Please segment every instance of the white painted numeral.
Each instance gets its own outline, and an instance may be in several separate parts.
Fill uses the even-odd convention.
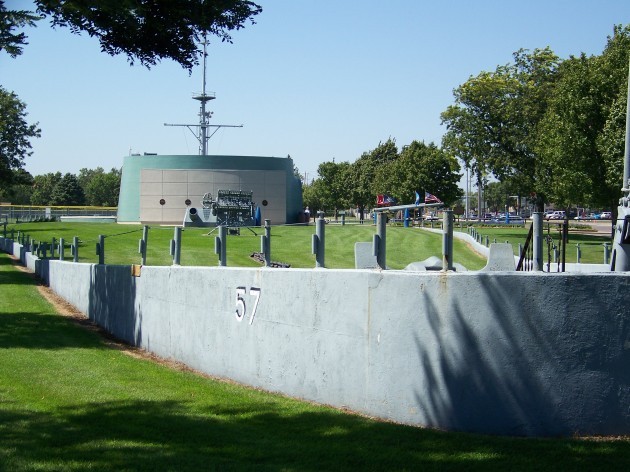
[[[241,322],[246,316],[247,312],[246,303],[244,297],[247,291],[245,286],[240,286],[236,288],[235,313],[237,321]],[[253,323],[257,310],[258,304],[260,299],[261,289],[257,287],[250,287],[249,291],[249,295],[254,297],[254,303],[249,323],[250,325]]]
[[[260,297],[261,289],[259,288],[254,287],[250,287],[250,289],[249,294],[255,296],[255,300],[252,313],[250,319],[249,323],[250,325],[253,323],[254,319],[257,309]]]
[[[244,318],[246,311],[246,305],[243,296],[246,292],[246,287],[237,287],[236,292],[236,308],[235,312],[236,318],[239,322]]]

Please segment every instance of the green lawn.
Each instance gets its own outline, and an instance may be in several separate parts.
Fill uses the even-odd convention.
[[[8,230],[20,231],[35,240],[50,242],[54,239],[64,238],[66,244],[65,259],[72,260],[69,245],[75,235],[80,239],[79,258],[81,262],[98,262],[95,248],[99,235],[105,235],[106,264],[129,264],[142,262],[138,250],[138,241],[142,236],[142,226],[95,223],[71,223],[47,222],[43,223],[25,223],[9,225]],[[414,228],[404,228],[400,226],[387,226],[387,266],[393,269],[401,269],[410,263],[424,260],[431,256],[441,257],[442,245],[441,236]],[[315,266],[315,257],[311,253],[311,239],[315,231],[315,225],[307,226],[272,226],[272,260],[289,264],[294,268],[310,268]],[[326,227],[326,267],[331,268],[354,268],[354,242],[371,242],[376,231],[375,226],[350,224],[344,226],[329,223]],[[181,264],[187,266],[205,266],[218,264],[218,257],[214,252],[216,231],[210,235],[208,228],[186,228],[182,234],[182,247]],[[577,243],[580,243],[581,263],[604,263],[604,243],[611,243],[611,238],[606,235],[595,235],[585,226],[576,227],[572,226],[569,233],[569,243],[566,250],[566,262],[577,262]],[[228,236],[227,251],[227,266],[254,267],[261,265],[250,257],[251,253],[260,251],[260,237],[265,231],[261,228],[253,228],[257,235],[243,228],[240,235]],[[170,241],[174,236],[174,229],[169,227],[151,226],[149,233],[147,265],[169,265],[173,262],[169,252]],[[491,242],[509,242],[513,245],[514,255],[518,254],[519,243],[524,245],[528,227],[505,227],[480,225],[476,229]],[[485,266],[485,260],[456,238],[454,244],[455,261],[470,270],[479,270]],[[553,260],[552,243],[557,245],[561,235],[553,224],[549,232],[545,223],[545,236],[550,235],[550,244],[545,241],[543,247],[544,261]],[[466,227],[457,223],[454,230],[466,232]]]
[[[110,264],[123,264],[140,263],[141,259],[138,253],[138,241],[142,236],[142,226],[93,223],[25,223],[8,226],[9,231],[14,228],[16,239],[18,230],[35,240],[51,242],[53,238],[64,238],[66,245],[70,244],[74,236],[80,237],[79,256],[80,262],[98,262],[95,249],[99,234],[105,235],[105,263]],[[442,236],[417,229],[389,226],[387,230],[387,265],[394,269],[401,269],[410,263],[424,260],[431,256],[442,257]],[[312,236],[315,232],[315,225],[307,226],[272,226],[271,256],[273,261],[289,263],[294,268],[315,268],[315,256],[311,254]],[[376,230],[372,225],[342,225],[331,224],[326,226],[326,268],[354,268],[354,242],[371,242]],[[218,265],[218,257],[214,252],[216,231],[208,236],[209,228],[186,228],[182,234],[181,264],[187,266]],[[260,251],[260,237],[265,231],[261,228],[254,228],[256,235],[246,229],[241,229],[240,236],[228,236],[227,249],[227,266],[260,266],[257,262],[250,258],[251,253]],[[174,236],[173,228],[154,226],[149,229],[147,265],[169,265],[173,262],[169,252],[169,242]],[[485,259],[473,252],[459,241],[454,242],[455,262],[460,263],[470,270],[477,270],[485,266]],[[65,259],[72,260],[71,252],[66,248]]]
[[[630,465],[630,440],[542,439],[506,438],[443,432],[381,422],[327,408],[169,368],[113,349],[97,334],[58,314],[38,293],[32,277],[15,269],[6,255],[0,253],[0,471],[14,471],[257,470],[319,471],[324,470],[529,470],[544,471],[623,470]]]
[[[566,263],[577,263],[577,244],[580,244],[581,258],[581,263],[604,263],[604,243],[608,243],[610,249],[612,245],[612,240],[610,236],[605,234],[594,234],[587,225],[576,226],[569,226],[569,239],[566,251]],[[529,227],[497,227],[483,226],[476,226],[481,235],[488,236],[490,242],[508,242],[513,245],[514,254],[518,255],[518,243],[524,244]],[[550,225],[545,222],[543,226],[544,228],[543,252],[545,265],[550,258],[553,263],[553,243],[558,247],[561,237],[558,225]]]

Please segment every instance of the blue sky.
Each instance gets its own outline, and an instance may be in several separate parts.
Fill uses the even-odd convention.
[[[208,154],[290,156],[310,181],[322,161],[352,161],[392,136],[400,147],[415,139],[439,143],[445,128],[440,125],[440,113],[453,102],[452,90],[474,75],[511,61],[514,50],[550,47],[562,58],[582,53],[600,54],[615,24],[630,24],[630,3],[626,0],[469,1],[373,0],[260,0],[263,11],[255,24],[233,33],[234,45],[214,41],[209,47],[207,88],[218,96],[211,104],[214,124],[244,124],[243,128],[219,130],[209,143]],[[28,30],[29,43],[17,60],[0,53],[0,85],[16,93],[27,104],[28,120],[39,122],[43,136],[33,142],[34,154],[26,160],[26,169],[35,175],[56,171],[78,173],[80,168],[119,168],[128,153],[198,154],[198,143],[186,128],[164,127],[164,123],[197,123],[198,104],[191,95],[201,90],[201,65],[190,74],[173,62],[164,62],[148,70],[140,65],[130,66],[124,56],[112,57],[101,52],[97,41],[62,29],[53,30],[44,19],[37,28]],[[24,8],[28,2],[8,0],[5,6]]]

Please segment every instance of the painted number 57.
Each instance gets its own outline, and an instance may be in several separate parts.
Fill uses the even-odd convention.
[[[239,322],[243,320],[246,316],[247,312],[247,305],[245,300],[245,296],[247,292],[246,287],[242,286],[236,288],[236,301],[235,314],[236,318]],[[260,297],[261,289],[256,287],[250,287],[249,292],[249,296],[254,298],[254,302],[250,317],[249,323],[250,325],[253,323]]]

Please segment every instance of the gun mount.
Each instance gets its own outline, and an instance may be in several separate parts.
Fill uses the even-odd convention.
[[[217,199],[211,204],[212,210],[212,214],[216,216],[216,225],[221,226],[235,227],[252,226],[255,224],[254,217],[254,204],[252,200],[253,192],[249,191],[231,190],[218,190]]]
[[[256,225],[255,216],[255,205],[253,201],[253,191],[231,190],[218,190],[216,199],[214,199],[210,193],[205,193],[201,200],[202,208],[191,207],[187,208],[183,223],[183,226],[201,227],[220,226],[226,226],[230,228],[235,228],[238,232],[241,227],[248,227]]]

